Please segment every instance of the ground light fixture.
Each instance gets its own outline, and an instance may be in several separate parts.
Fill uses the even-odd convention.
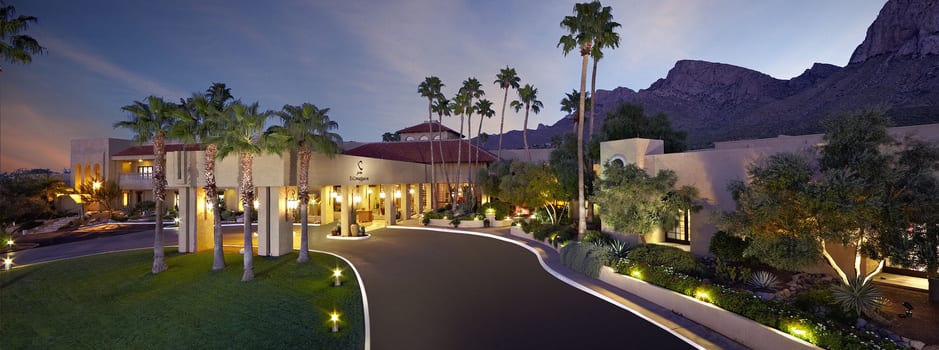
[[[340,286],[341,282],[342,270],[337,266],[333,271],[334,282],[333,286]]]
[[[339,313],[338,313],[334,310],[330,315],[330,320],[332,324],[331,332],[335,332],[334,333],[339,331],[338,325],[339,319]]]
[[[7,242],[8,249],[9,247],[11,250],[14,245],[14,240],[10,239]]]
[[[4,269],[9,270],[12,268],[13,260],[14,259],[10,257],[6,257],[3,261]]]
[[[638,279],[642,280],[642,274],[640,270],[638,269],[633,269],[630,273],[631,276]]]

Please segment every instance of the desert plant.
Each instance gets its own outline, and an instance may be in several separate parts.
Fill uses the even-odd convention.
[[[755,288],[759,289],[768,290],[775,290],[779,284],[778,279],[776,275],[768,271],[758,271],[752,273],[749,279],[748,284]]]
[[[723,231],[719,231],[711,238],[709,250],[717,258],[725,261],[734,262],[744,260],[743,251],[750,245],[747,241],[739,237],[734,236]]]
[[[610,238],[601,232],[593,230],[588,230],[585,235],[583,239],[580,240],[583,242],[598,242],[604,244],[611,240]]]
[[[595,244],[577,242],[573,242],[561,248],[560,255],[561,263],[570,268],[585,275],[595,278],[599,276],[600,268],[607,259],[606,252],[603,248],[598,248]]]
[[[622,259],[626,258],[629,252],[629,246],[626,242],[614,239],[614,240],[609,241],[606,247],[611,260],[612,259]]]
[[[457,228],[460,224],[461,223],[461,219],[458,217],[454,217],[450,222],[451,225],[455,228]]]
[[[880,318],[875,312],[884,305],[884,300],[881,292],[872,282],[861,277],[849,278],[849,283],[835,285],[832,289],[832,295],[835,302],[846,312],[853,312],[858,316],[865,315],[872,318]]]
[[[422,220],[422,224],[425,226],[428,226],[431,220],[429,216],[425,215]]]
[[[744,266],[736,266],[728,263],[721,259],[717,259],[715,265],[715,275],[720,279],[727,282],[736,283],[741,283],[751,276],[751,268]]]

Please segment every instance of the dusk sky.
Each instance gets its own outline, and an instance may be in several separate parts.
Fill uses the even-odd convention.
[[[572,12],[574,1],[443,1],[439,0],[347,1],[242,1],[4,0],[21,14],[36,16],[40,21],[27,31],[49,51],[28,65],[0,64],[0,172],[24,168],[47,168],[58,171],[69,166],[69,140],[106,137],[130,138],[128,131],[112,129],[113,123],[128,118],[120,107],[153,94],[175,102],[216,82],[226,82],[236,97],[268,109],[306,102],[328,108],[345,141],[380,141],[382,134],[427,120],[427,101],[415,92],[425,76],[438,75],[446,85],[443,91],[451,98],[467,77],[479,78],[498,115],[484,125],[484,132],[497,133],[503,92],[491,83],[500,68],[514,66],[525,83],[536,86],[545,110],[530,118],[529,127],[553,123],[563,116],[558,106],[563,94],[580,85],[580,58],[573,53],[566,57],[556,45],[563,32],[558,23]],[[757,70],[785,80],[798,75],[817,61],[844,66],[886,0],[607,0],[602,3],[612,6],[622,40],[619,49],[607,52],[599,67],[597,89],[625,86],[638,91],[664,76],[678,59],[693,59],[720,62]],[[506,110],[506,130],[521,129],[523,115]],[[458,130],[458,117],[444,123]]]

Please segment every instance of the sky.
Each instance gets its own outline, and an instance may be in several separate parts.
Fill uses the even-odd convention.
[[[328,109],[345,141],[378,142],[383,135],[427,120],[427,101],[415,91],[426,76],[438,76],[445,83],[444,93],[451,98],[467,77],[478,78],[497,115],[484,123],[483,132],[497,134],[504,92],[492,83],[500,68],[514,67],[524,83],[534,85],[545,108],[529,118],[529,127],[554,123],[563,116],[559,106],[564,94],[579,86],[581,62],[575,51],[566,57],[556,45],[564,31],[558,23],[573,12],[574,1],[542,0],[351,0],[339,1],[317,0],[159,0],[3,0],[22,14],[40,19],[26,31],[48,50],[28,65],[0,64],[0,173],[22,168],[47,168],[58,172],[69,166],[69,146],[72,139],[103,138],[130,138],[131,133],[111,126],[129,116],[120,108],[153,94],[172,102],[205,90],[214,82],[226,83],[235,97],[271,110],[307,102]],[[817,61],[844,66],[887,0],[603,0],[613,8],[614,20],[620,23],[621,46],[606,52],[598,67],[597,88],[610,90],[621,86],[639,90],[664,77],[679,59],[696,59],[747,67],[784,80],[797,76]],[[506,130],[521,129],[523,114],[506,109]],[[451,118],[443,123],[459,131],[459,118]]]

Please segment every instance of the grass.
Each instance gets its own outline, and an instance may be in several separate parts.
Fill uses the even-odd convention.
[[[168,270],[158,275],[151,275],[152,250],[116,253],[30,266],[0,273],[0,347],[7,349],[32,348],[282,348],[351,349],[364,347],[364,321],[360,291],[352,270],[340,260],[330,255],[311,254],[311,264],[295,264],[296,253],[274,258],[254,257],[255,280],[247,283],[240,282],[242,271],[241,254],[226,254],[227,267],[223,271],[211,272],[212,253],[179,254],[173,249],[167,249]],[[340,333],[331,333],[329,315],[334,309],[340,313]],[[343,270],[343,286],[332,287],[332,271],[338,264]]]

